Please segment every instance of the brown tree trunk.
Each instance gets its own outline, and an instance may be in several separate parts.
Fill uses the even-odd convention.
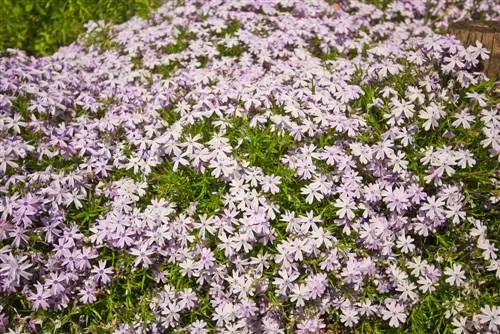
[[[500,78],[500,22],[494,21],[461,21],[453,23],[449,26],[448,31],[450,34],[454,35],[466,46],[475,44],[478,39],[490,52],[490,58],[484,63],[484,71],[489,78]]]

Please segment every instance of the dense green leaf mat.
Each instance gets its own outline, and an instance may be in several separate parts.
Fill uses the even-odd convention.
[[[0,54],[4,53],[7,48],[16,48],[24,50],[31,54],[39,56],[48,55],[56,51],[59,47],[73,42],[85,29],[84,25],[90,20],[104,20],[109,22],[120,23],[135,15],[145,17],[155,8],[159,6],[162,0],[0,0]]]

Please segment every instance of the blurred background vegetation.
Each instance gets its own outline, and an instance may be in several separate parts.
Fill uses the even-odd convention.
[[[61,46],[69,44],[77,38],[79,34],[85,31],[84,24],[90,20],[103,20],[115,23],[123,22],[135,15],[144,17],[161,4],[162,0],[0,0],[0,55],[4,55],[6,48],[16,48],[24,50],[31,55],[42,56],[53,53]]]

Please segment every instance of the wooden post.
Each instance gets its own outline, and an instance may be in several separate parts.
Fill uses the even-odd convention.
[[[454,35],[466,46],[475,44],[478,39],[490,52],[490,58],[484,63],[484,70],[487,76],[494,79],[499,78],[500,80],[500,22],[494,21],[461,21],[450,24],[448,31],[450,34]]]

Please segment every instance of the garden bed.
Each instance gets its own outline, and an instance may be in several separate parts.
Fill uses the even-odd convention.
[[[90,21],[78,40],[49,56],[36,58],[14,49],[0,63],[0,331],[73,333],[393,333],[497,333],[500,327],[498,167],[500,148],[500,119],[495,83],[477,68],[490,54],[482,44],[465,45],[446,31],[449,22],[470,17],[468,3],[438,1],[426,7],[419,1],[344,2],[340,7],[326,1],[245,1],[168,1],[145,19],[134,17],[121,25]],[[498,4],[485,0],[473,11],[484,19],[497,20]]]

